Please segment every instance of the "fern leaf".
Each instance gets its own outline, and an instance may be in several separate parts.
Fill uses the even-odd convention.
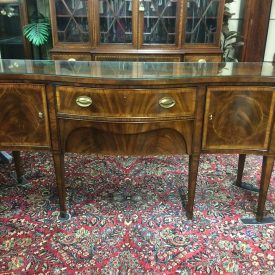
[[[47,22],[41,22],[37,23],[31,23],[23,27],[23,33],[28,40],[34,45],[36,46],[40,46],[46,43],[47,42],[50,35],[50,24]]]

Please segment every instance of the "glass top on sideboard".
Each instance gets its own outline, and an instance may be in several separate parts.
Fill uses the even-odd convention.
[[[207,62],[203,63],[195,62],[196,63],[180,62],[135,62],[113,61],[75,61],[31,60],[0,59],[0,75],[11,74],[26,74],[58,76],[71,76],[83,78],[116,79],[126,79],[130,80],[137,79],[151,80],[158,79],[174,79],[202,77],[244,76],[260,76],[275,77],[275,66],[268,62],[260,63],[254,63],[250,62],[246,63],[211,63]]]

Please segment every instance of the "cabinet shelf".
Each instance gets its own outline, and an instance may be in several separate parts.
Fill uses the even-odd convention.
[[[74,17],[75,18],[88,18],[88,16],[86,15],[58,15],[55,17],[60,18],[70,18]]]
[[[177,17],[175,16],[160,16],[162,17],[158,16],[144,16],[144,19],[149,19],[147,18],[152,19],[160,19],[158,18],[163,19],[177,19]]]
[[[100,15],[100,18],[105,19],[110,19],[119,18],[123,18],[132,19],[132,16],[127,16],[123,15],[117,16],[110,16]]]
[[[186,19],[193,20],[198,20],[202,19],[202,17],[186,17]],[[212,17],[214,16],[209,17],[205,16],[203,18],[206,19],[217,19],[217,17]]]
[[[23,43],[22,38],[21,36],[13,36],[11,37],[0,37],[0,44],[21,44]]]
[[[23,26],[27,24],[27,19],[26,0],[15,1],[13,0],[5,0],[0,3],[0,12],[1,10],[0,19],[0,48],[1,58],[6,59],[14,58],[19,59],[24,58],[31,59],[31,50],[29,45],[24,37],[22,32]]]

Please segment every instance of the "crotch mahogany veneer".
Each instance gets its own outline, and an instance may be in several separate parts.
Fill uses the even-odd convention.
[[[272,64],[256,63],[249,64],[197,63],[144,63],[122,62],[89,62],[1,60],[0,67],[0,149],[13,151],[18,180],[22,175],[19,151],[24,150],[52,152],[55,167],[57,184],[60,202],[60,217],[66,217],[64,178],[64,153],[68,152],[116,155],[148,155],[189,154],[189,162],[188,201],[186,205],[187,218],[192,219],[195,193],[200,154],[205,153],[217,153],[240,154],[237,183],[240,187],[246,154],[263,155],[262,173],[256,218],[260,222],[263,217],[266,198],[273,167],[275,152],[274,104],[275,98],[275,75]]]

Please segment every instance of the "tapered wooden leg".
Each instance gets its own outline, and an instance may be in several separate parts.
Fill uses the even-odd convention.
[[[242,183],[242,180],[244,168],[246,158],[246,154],[241,154],[239,155],[238,168],[238,172],[237,176],[236,185],[239,187],[241,187]]]
[[[186,208],[186,214],[188,219],[192,219],[193,217],[193,209],[195,196],[196,184],[198,171],[200,156],[199,154],[197,155],[190,155],[189,158],[189,168],[188,187],[188,200]]]
[[[65,204],[66,200],[66,194],[64,178],[64,153],[56,152],[54,152],[53,155],[54,164],[55,170],[56,180],[58,191],[60,207],[60,217],[62,218],[66,218],[66,208]]]
[[[262,170],[260,186],[260,190],[259,194],[257,211],[256,215],[256,219],[258,222],[262,221],[263,217],[263,213],[264,211],[267,194],[269,186],[275,158],[270,156],[264,156],[263,159],[262,166]]]
[[[23,174],[24,174],[22,165],[20,155],[20,151],[12,151],[12,157],[13,155],[15,169],[17,181],[19,184],[22,183],[23,179]]]

